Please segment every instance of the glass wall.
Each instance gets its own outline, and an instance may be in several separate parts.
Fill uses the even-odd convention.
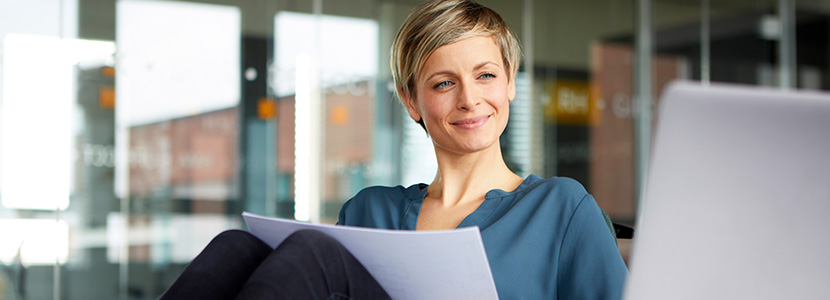
[[[156,299],[212,237],[226,229],[243,228],[242,211],[322,223],[335,223],[341,204],[364,187],[375,185],[407,185],[433,181],[436,165],[431,142],[418,125],[411,121],[395,98],[389,68],[389,47],[399,26],[419,1],[397,0],[170,1],[37,0],[33,1],[0,0],[0,285],[0,299]],[[661,91],[670,80],[683,79],[824,90],[830,88],[828,53],[830,0],[709,1],[662,0],[542,1],[480,0],[501,14],[518,36],[524,53],[508,127],[501,140],[507,164],[519,175],[566,176],[580,181],[615,222],[635,227],[641,184]],[[626,259],[631,241],[620,240],[620,251]]]

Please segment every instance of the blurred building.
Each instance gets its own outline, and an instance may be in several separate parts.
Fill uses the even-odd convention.
[[[130,127],[130,163],[129,190],[131,199],[158,202],[159,208],[146,210],[151,214],[160,212],[198,214],[219,214],[238,213],[240,207],[238,179],[239,108],[233,107],[225,109],[137,126]],[[325,97],[325,120],[324,157],[327,167],[325,171],[326,183],[324,197],[327,222],[335,222],[341,203],[366,186],[365,173],[372,156],[373,104],[369,95],[369,82],[363,81],[323,89]],[[277,151],[275,168],[280,175],[290,177],[294,171],[294,95],[276,99],[274,120],[279,128],[275,136]],[[289,188],[286,195],[293,195]],[[282,212],[290,216],[294,212]]]

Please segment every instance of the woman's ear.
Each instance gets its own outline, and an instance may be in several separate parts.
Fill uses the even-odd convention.
[[[416,122],[420,121],[422,119],[416,102],[406,93],[402,91],[399,91],[399,95],[403,98],[402,101],[404,104],[410,117]]]
[[[508,101],[511,102],[515,99],[516,95],[516,91],[515,82],[516,77],[515,75],[509,80],[508,85],[508,92],[507,90],[508,96]]]

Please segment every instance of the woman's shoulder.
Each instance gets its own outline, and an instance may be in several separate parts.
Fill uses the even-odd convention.
[[[522,185],[527,185],[522,192],[529,194],[538,195],[555,196],[559,198],[566,196],[566,198],[577,198],[577,200],[581,199],[587,195],[588,193],[584,186],[575,179],[567,177],[558,177],[544,178],[530,174]]]
[[[519,207],[526,207],[541,214],[547,214],[551,212],[563,213],[562,218],[566,217],[584,202],[592,202],[593,198],[581,183],[574,179],[566,177],[558,177],[544,178],[534,175],[530,175],[516,191],[512,202]]]
[[[417,184],[407,187],[401,185],[393,186],[375,186],[367,187],[359,191],[351,200],[368,201],[372,201],[380,199],[386,199],[390,198],[395,199],[405,198],[412,199],[416,198],[422,189],[426,188],[426,184]]]
[[[586,199],[592,199],[583,186],[576,180],[565,177],[544,178],[531,174],[514,190],[510,192],[506,192],[499,190],[494,190],[488,193],[487,198],[493,201],[498,208],[492,216],[496,219],[511,218],[510,216],[518,216],[518,219],[526,219],[533,216],[545,219],[556,220],[568,219],[572,212]],[[558,218],[552,218],[550,214],[557,214]]]
[[[424,184],[417,184],[407,187],[401,185],[395,186],[373,186],[362,189],[353,197],[344,204],[344,209],[347,207],[360,207],[393,206],[404,205],[410,201],[416,199],[421,190],[426,187]]]
[[[399,228],[398,224],[402,215],[406,208],[422,190],[425,186],[417,184],[406,188],[402,186],[374,186],[365,188],[360,191],[353,197],[344,203],[341,209],[338,224],[382,228]]]

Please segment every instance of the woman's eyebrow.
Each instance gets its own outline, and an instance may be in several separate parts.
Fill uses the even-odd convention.
[[[496,62],[490,61],[486,61],[481,63],[480,63],[476,65],[473,69],[473,70],[477,70],[480,69],[489,64],[492,64],[496,66],[496,67],[500,67],[499,66]]]
[[[428,81],[432,78],[439,75],[443,75],[454,76],[455,74],[454,72],[447,70],[442,70],[430,74],[429,76],[424,79],[424,81]],[[478,70],[484,67],[489,64],[491,64],[497,67],[500,67],[499,64],[493,61],[485,61],[474,66],[473,71]]]
[[[441,70],[443,71],[438,71],[431,74],[423,80],[425,81],[425,82],[430,80],[430,79],[439,75],[455,76],[455,73],[448,70]]]
[[[428,81],[434,77],[439,75],[456,76],[455,72],[453,72],[449,70],[442,70],[431,74],[426,78],[424,78],[424,82]],[[489,60],[488,61],[482,62],[478,64],[473,67],[473,71],[483,68],[488,65],[494,65],[495,67],[499,67],[499,64],[493,61]]]

